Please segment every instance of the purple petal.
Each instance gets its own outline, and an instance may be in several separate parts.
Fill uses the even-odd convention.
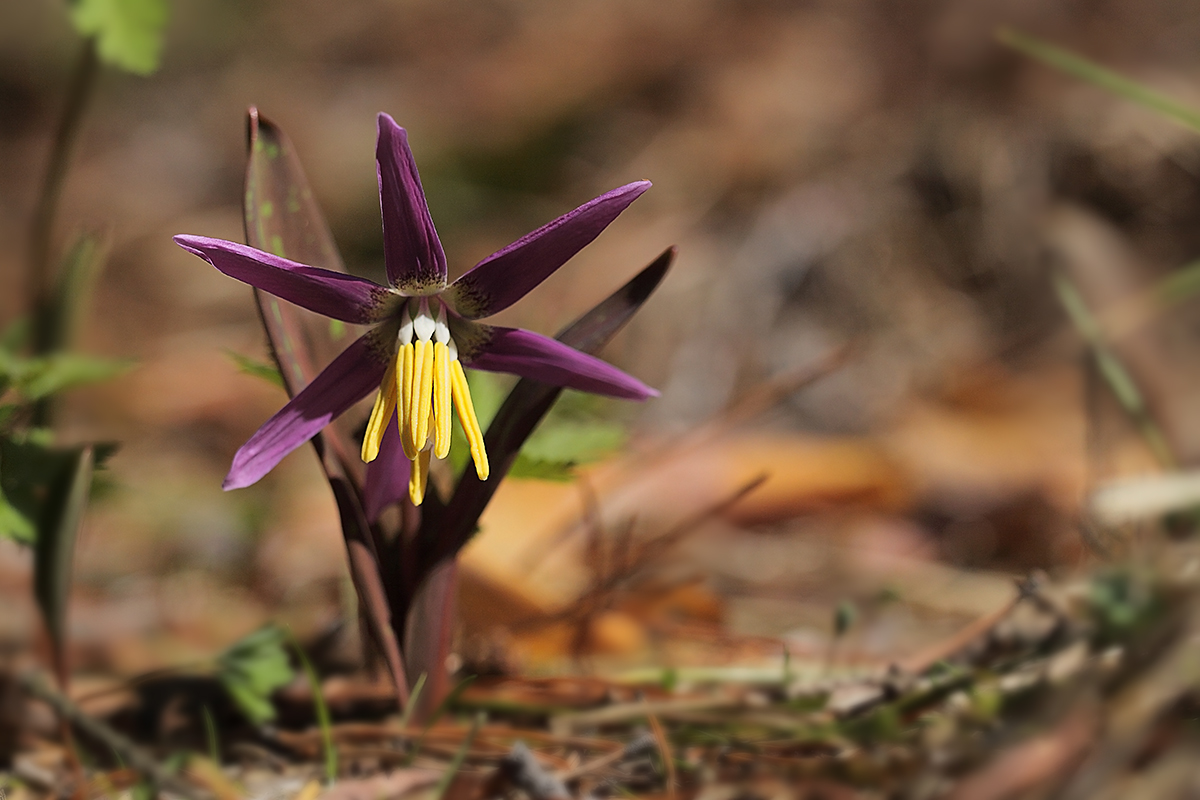
[[[378,387],[386,370],[388,352],[379,343],[380,335],[374,330],[361,337],[348,347],[306,387],[257,431],[236,454],[223,486],[227,490],[248,486],[258,481],[288,454],[313,437],[332,420]]]
[[[388,115],[382,112],[378,115],[377,170],[384,235],[385,265],[390,284],[411,294],[429,294],[440,290],[445,286],[447,271],[445,255],[429,212],[414,158],[407,142],[407,133]]]
[[[446,293],[460,315],[470,319],[487,317],[507,307],[521,298],[592,241],[627,207],[651,185],[649,181],[638,181],[611,191],[554,220],[486,258],[452,284]]]
[[[475,369],[512,374],[554,385],[567,387],[603,395],[638,400],[658,396],[658,392],[613,366],[597,358],[574,349],[556,340],[526,330],[490,326],[491,338],[470,361],[464,361],[465,365]]]
[[[370,523],[375,523],[383,510],[392,504],[408,497],[408,485],[410,477],[411,463],[405,455],[401,445],[397,415],[393,414],[384,433],[377,458],[367,465],[364,493],[365,512]]]
[[[368,324],[382,320],[399,301],[398,295],[371,281],[343,273],[305,265],[235,242],[199,236],[178,235],[173,238],[179,246],[203,259],[225,274],[304,308],[335,319],[358,324]]]

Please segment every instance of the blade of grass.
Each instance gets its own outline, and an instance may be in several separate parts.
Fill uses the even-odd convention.
[[[1159,281],[1151,289],[1155,299],[1164,304],[1181,302],[1200,293],[1200,261],[1193,261],[1181,267]]]
[[[413,744],[412,749],[405,762],[405,766],[410,766],[421,749],[429,731],[474,680],[477,676],[471,675],[459,683],[441,702],[426,722],[420,736]]]
[[[411,691],[408,701],[405,705],[400,721],[400,729],[406,730],[412,717],[414,711],[421,697],[426,681],[426,673],[421,673],[418,677]]]
[[[1119,403],[1132,420],[1152,453],[1164,469],[1175,470],[1178,463],[1163,432],[1151,413],[1140,389],[1131,374],[1110,346],[1100,325],[1075,285],[1063,273],[1056,273],[1053,277],[1055,291],[1073,324],[1090,349],[1098,371]]]
[[[461,768],[480,727],[486,715],[481,712],[475,716],[472,725],[450,764],[435,788],[431,796],[431,800],[441,800],[450,786],[458,772]]]
[[[317,673],[294,634],[289,629],[288,637],[295,653],[304,671],[313,694],[314,709],[321,735],[324,758],[326,782],[330,786],[336,781],[338,774],[338,754],[333,740],[331,720]]]
[[[456,703],[458,699],[469,686],[475,681],[477,676],[473,675],[469,675],[457,684],[451,692],[444,698],[431,716],[427,725],[427,729],[433,727],[448,710]]]
[[[1045,64],[1149,109],[1162,114],[1195,131],[1200,132],[1200,112],[1136,81],[1130,79],[1078,55],[1027,34],[1008,28],[1000,28],[995,35],[999,42]]]
[[[205,727],[207,745],[210,758],[215,764],[220,764],[220,752],[218,736],[216,725],[209,707],[206,703],[201,709]]]

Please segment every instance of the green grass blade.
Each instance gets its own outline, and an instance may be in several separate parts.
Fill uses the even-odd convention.
[[[209,755],[214,764],[221,765],[218,735],[216,725],[210,709],[208,705],[202,705],[201,710],[205,727],[207,746],[209,751]]]
[[[1034,59],[1074,77],[1081,79],[1123,98],[1171,118],[1195,131],[1200,132],[1200,112],[1136,81],[1132,80],[1076,54],[1026,34],[1007,28],[1000,28],[996,35],[998,41]]]
[[[1177,461],[1159,425],[1152,415],[1134,378],[1109,344],[1098,321],[1092,313],[1078,289],[1065,275],[1057,272],[1054,276],[1054,286],[1059,299],[1076,329],[1090,348],[1098,371],[1122,407],[1135,424],[1150,450],[1163,468],[1171,470],[1177,468]]]
[[[475,717],[471,727],[447,769],[436,786],[431,796],[431,800],[441,800],[450,786],[463,764],[476,735],[484,720],[485,714],[481,711]]]
[[[338,755],[333,740],[331,718],[322,691],[319,678],[313,666],[293,634],[289,630],[289,637],[294,650],[309,682],[313,695],[314,710],[321,734],[327,784],[331,785],[336,781],[338,774]]]
[[[1181,302],[1200,293],[1200,261],[1193,261],[1177,269],[1154,284],[1152,291],[1156,300],[1164,305]]]
[[[401,729],[407,729],[413,714],[419,703],[426,681],[427,673],[421,673],[418,677],[414,685],[407,702],[404,707],[400,722]]]

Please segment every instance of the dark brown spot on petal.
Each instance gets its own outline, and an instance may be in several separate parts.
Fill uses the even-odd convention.
[[[472,319],[487,316],[487,310],[491,302],[491,296],[482,290],[470,280],[459,280],[447,289],[444,295],[444,299],[448,300],[456,312],[461,316]]]
[[[458,359],[465,365],[467,365],[479,354],[484,350],[493,337],[493,330],[491,326],[474,322],[452,315],[447,319],[451,335],[458,350]]]

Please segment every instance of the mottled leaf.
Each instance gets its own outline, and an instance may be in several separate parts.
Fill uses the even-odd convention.
[[[243,209],[246,240],[248,244],[309,265],[345,271],[322,210],[316,202],[289,138],[274,124],[251,107],[248,120],[249,149]],[[352,578],[366,617],[369,632],[385,658],[402,700],[408,694],[399,643],[392,627],[388,599],[370,527],[362,507],[363,466],[357,448],[348,433],[349,419],[342,417],[312,440],[337,502]],[[344,327],[333,328],[328,320],[258,290],[254,292],[274,359],[289,395],[296,395],[341,348],[334,340],[345,334]]]

